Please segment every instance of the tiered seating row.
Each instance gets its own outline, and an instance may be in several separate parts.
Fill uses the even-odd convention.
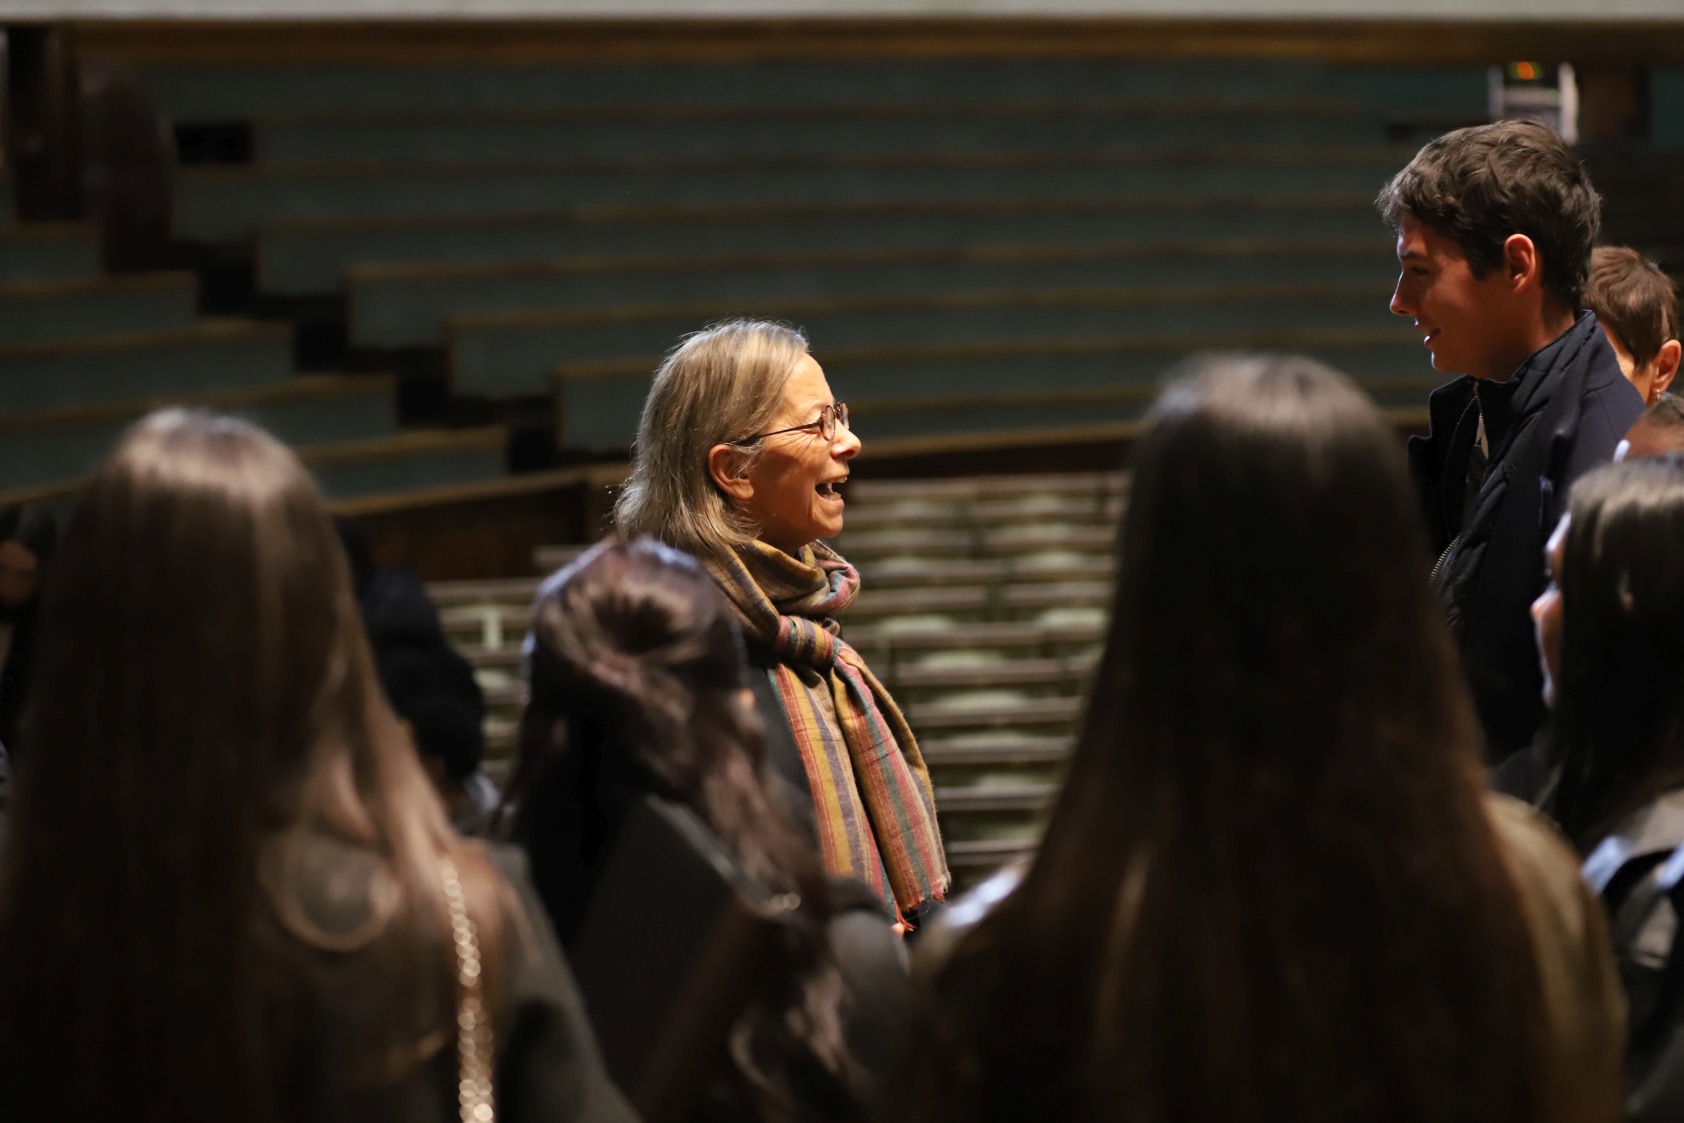
[[[162,112],[177,123],[240,121],[303,114],[361,115],[600,110],[656,105],[701,109],[894,105],[917,101],[994,105],[1089,99],[1152,100],[1169,90],[1190,90],[1207,99],[1338,98],[1361,102],[1387,118],[1441,116],[1482,109],[1488,94],[1481,68],[1418,68],[1403,72],[1372,67],[1339,67],[1310,60],[1221,58],[1175,60],[910,58],[841,60],[753,60],[726,65],[687,61],[559,66],[536,64],[401,66],[386,68],[371,82],[369,68],[325,63],[311,66],[183,64],[153,70],[151,85]]]
[[[1376,231],[1370,191],[1263,195],[1242,184],[1223,197],[1121,195],[1101,200],[988,201],[942,200],[931,202],[829,205],[592,207],[509,215],[484,214],[462,217],[384,216],[378,219],[267,219],[256,230],[259,284],[265,291],[289,295],[334,292],[351,283],[362,301],[384,284],[468,283],[505,274],[521,275],[521,265],[600,270],[608,284],[616,270],[683,269],[690,258],[932,252],[956,253],[968,248],[1188,243],[1244,239],[1371,239]]]
[[[519,213],[564,207],[608,206],[837,204],[1076,199],[1098,201],[1122,195],[1187,193],[1216,198],[1238,194],[1237,185],[1264,193],[1370,190],[1413,153],[1392,148],[1282,150],[1262,149],[1027,157],[1012,153],[980,153],[967,158],[904,157],[831,161],[650,162],[639,166],[522,162],[410,167],[192,168],[181,171],[176,190],[176,233],[190,240],[222,241],[249,238],[262,219],[374,218],[389,214],[438,217]]]

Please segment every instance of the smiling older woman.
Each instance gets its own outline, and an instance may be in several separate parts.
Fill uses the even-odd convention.
[[[844,499],[836,492],[861,446],[800,331],[767,322],[733,320],[688,337],[657,370],[640,422],[632,474],[615,507],[615,523],[626,536],[646,534],[698,556],[725,591],[743,629],[751,662],[764,672],[751,677],[767,730],[769,765],[812,800],[796,811],[811,824],[828,873],[861,879],[902,917],[944,894],[949,879],[929,778],[915,738],[896,704],[856,651],[841,638],[836,618],[859,592],[858,571],[821,541],[843,529]]]

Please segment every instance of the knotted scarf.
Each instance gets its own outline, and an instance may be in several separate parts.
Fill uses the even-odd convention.
[[[928,773],[914,736],[894,701],[855,650],[841,638],[833,616],[851,604],[859,589],[858,571],[822,543],[804,547],[799,559],[757,540],[707,565],[731,602],[747,638],[771,650],[778,661],[769,674],[803,761],[816,811],[822,857],[827,873],[861,879],[899,913],[944,895],[949,879]],[[818,691],[826,691],[833,703],[837,728],[831,726]]]

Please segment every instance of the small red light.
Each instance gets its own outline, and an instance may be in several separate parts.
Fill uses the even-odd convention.
[[[1538,77],[1538,70],[1534,63],[1528,62],[1521,62],[1516,64],[1515,69],[1516,77],[1524,81],[1529,81]]]

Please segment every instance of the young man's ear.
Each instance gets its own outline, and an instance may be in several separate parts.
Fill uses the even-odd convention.
[[[1518,292],[1527,282],[1542,285],[1542,263],[1535,244],[1528,236],[1521,234],[1512,234],[1504,242],[1504,269],[1512,289]]]
[[[709,449],[707,465],[710,476],[717,487],[728,497],[740,503],[752,498],[754,490],[753,484],[746,473],[745,453],[740,449],[728,444],[718,444]]]
[[[1670,388],[1679,370],[1681,357],[1684,357],[1684,347],[1678,339],[1670,339],[1663,344],[1653,361],[1654,375],[1651,384],[1651,394],[1656,397]]]

